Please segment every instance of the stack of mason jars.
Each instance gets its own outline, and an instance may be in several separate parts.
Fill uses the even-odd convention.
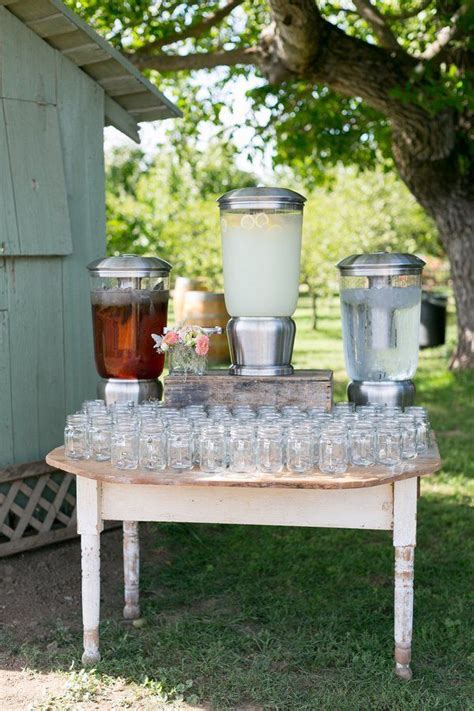
[[[132,403],[112,405],[108,410],[102,400],[84,402],[81,412],[68,416],[65,434],[65,451],[68,458],[108,461],[118,469],[141,469],[150,471],[198,469],[207,473],[218,473],[227,469],[237,473],[265,472],[270,474],[286,471],[304,474],[319,471],[326,474],[341,475],[351,467],[393,466],[426,452],[430,445],[430,425],[426,410],[421,407],[398,408],[366,405],[355,408],[349,403],[336,403],[330,413],[320,406],[306,409],[295,406],[278,407],[263,404],[256,408],[240,404],[232,408],[222,405],[191,405],[182,409],[167,407],[156,401],[146,402],[136,407]]]

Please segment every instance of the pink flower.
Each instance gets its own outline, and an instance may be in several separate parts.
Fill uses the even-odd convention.
[[[177,332],[170,330],[165,334],[163,338],[162,343],[168,345],[168,346],[172,346],[177,344],[179,340],[179,336]]]
[[[195,349],[198,356],[205,356],[208,354],[209,346],[209,337],[204,334],[197,336]]]

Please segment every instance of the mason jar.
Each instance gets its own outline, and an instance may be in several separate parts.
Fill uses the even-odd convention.
[[[398,464],[401,460],[402,456],[402,436],[399,423],[396,419],[385,419],[377,424],[377,462],[384,465],[391,466]]]
[[[259,471],[269,473],[277,473],[282,471],[284,464],[284,458],[282,430],[278,422],[266,422],[264,421],[259,424],[257,431],[257,467]]]
[[[119,422],[113,426],[111,441],[111,462],[113,466],[119,469],[134,469],[138,467],[139,453],[139,435],[136,423],[124,422]]]
[[[185,421],[172,422],[168,426],[168,460],[170,468],[180,470],[192,469],[193,465],[193,433],[191,425]]]
[[[224,471],[227,463],[226,446],[226,435],[224,426],[214,423],[203,426],[200,430],[199,449],[199,462],[201,470],[208,473],[215,473]]]
[[[355,424],[350,430],[348,435],[349,441],[350,460],[353,465],[363,467],[371,466],[375,463],[376,457],[376,432],[374,427],[364,421]]]
[[[88,459],[90,455],[90,451],[87,414],[77,413],[72,415],[67,415],[67,423],[64,432],[65,456],[70,459]]]
[[[167,440],[166,431],[164,425],[160,420],[155,419],[153,420],[142,421],[140,430],[139,451],[139,463],[141,468],[153,471],[157,471],[164,470],[167,466]]]
[[[415,419],[412,415],[407,414],[398,416],[398,421],[401,429],[402,439],[402,459],[412,459],[417,457],[417,431]]]
[[[344,428],[336,425],[331,425],[326,427],[321,431],[319,447],[319,468],[321,472],[328,474],[341,474],[346,472],[348,465],[348,452],[346,432]]]
[[[306,473],[312,470],[313,464],[312,432],[310,425],[303,422],[299,422],[291,425],[288,432],[287,447],[287,467],[289,471],[297,473]]]
[[[98,461],[109,461],[111,457],[111,446],[112,420],[111,416],[106,414],[95,414],[90,417],[89,432],[91,459]]]
[[[250,473],[255,471],[256,467],[256,447],[255,428],[253,424],[237,422],[230,427],[229,440],[229,466],[232,471],[239,473]]]

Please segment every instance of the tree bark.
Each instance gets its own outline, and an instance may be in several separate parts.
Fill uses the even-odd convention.
[[[450,367],[454,369],[461,369],[474,368],[474,241],[473,237],[474,223],[474,209],[472,203],[470,206],[453,204],[446,207],[448,213],[453,222],[457,227],[457,232],[444,233],[440,230],[441,237],[449,259],[457,310],[457,322],[458,338],[457,345],[450,362]],[[438,222],[445,222],[446,214]],[[466,224],[470,221],[470,227]]]
[[[393,150],[400,175],[418,201],[436,222],[442,243],[449,259],[457,314],[458,341],[449,366],[455,369],[474,368],[474,160],[468,158],[469,154],[466,146],[467,138],[462,126],[466,122],[464,118],[457,120],[452,116],[453,126],[452,148],[446,157],[435,160],[421,159],[414,154],[395,130]],[[436,153],[441,155],[448,150],[446,145],[444,151],[440,148]]]

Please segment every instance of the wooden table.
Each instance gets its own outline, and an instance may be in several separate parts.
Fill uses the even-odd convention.
[[[416,542],[416,517],[419,477],[431,474],[442,466],[435,442],[427,454],[393,467],[352,468],[342,476],[330,476],[319,473],[304,475],[286,473],[274,474],[240,474],[229,471],[218,474],[207,474],[200,471],[177,471],[149,472],[139,470],[115,471],[109,463],[65,459],[63,446],[54,450],[46,458],[48,464],[77,476],[78,532],[81,536],[82,564],[82,603],[84,634],[83,665],[93,665],[99,661],[100,567],[100,537],[104,520],[123,520],[124,538],[125,619],[139,618],[139,556],[138,521],[252,524],[392,530],[395,550],[395,597],[394,601],[396,674],[403,679],[412,678],[410,669],[413,607],[414,554]]]

